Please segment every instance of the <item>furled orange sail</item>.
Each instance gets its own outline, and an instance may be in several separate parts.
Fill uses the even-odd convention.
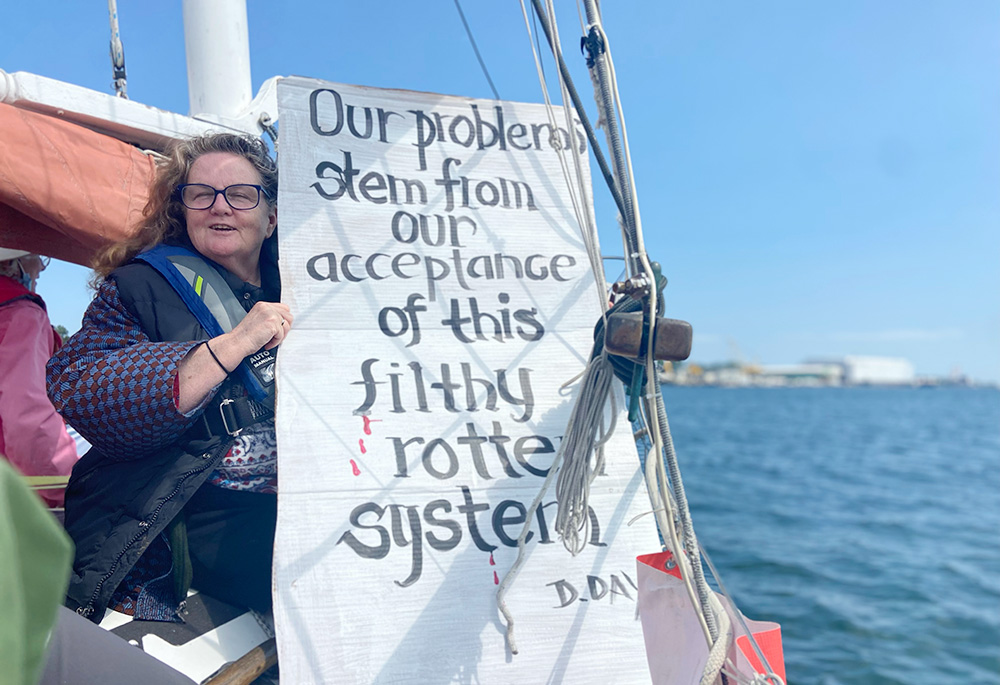
[[[0,246],[26,250],[85,265],[97,249],[124,238],[134,230],[140,220],[154,173],[154,160],[133,146],[78,125],[4,104],[0,106]]]

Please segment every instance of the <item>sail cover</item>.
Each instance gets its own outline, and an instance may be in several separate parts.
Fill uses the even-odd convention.
[[[148,189],[154,175],[154,160],[127,143],[74,124],[0,103],[0,209],[0,246],[26,250],[85,265],[97,249],[127,237],[137,225],[148,196]]]
[[[570,555],[553,530],[556,508],[552,490],[531,520],[524,568],[507,596],[520,653],[511,655],[495,600],[498,584],[517,557],[516,541],[559,445],[576,392],[572,380],[585,366],[604,295],[596,286],[555,148],[569,143],[566,131],[550,125],[544,106],[358,87],[294,77],[278,85],[281,128],[279,215],[283,297],[295,315],[294,329],[278,356],[279,520],[275,556],[276,618],[282,678],[294,682],[412,683],[649,682],[641,628],[636,616],[635,556],[660,549],[651,516],[626,524],[650,507],[628,423],[622,415],[606,448],[607,463],[592,485],[582,553]]]

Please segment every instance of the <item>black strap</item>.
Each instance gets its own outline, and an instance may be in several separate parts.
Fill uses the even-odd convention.
[[[207,439],[213,437],[220,437],[224,439],[230,439],[239,435],[241,431],[250,426],[273,417],[275,413],[269,407],[246,396],[212,400],[195,423],[188,429],[187,436],[192,439]]]

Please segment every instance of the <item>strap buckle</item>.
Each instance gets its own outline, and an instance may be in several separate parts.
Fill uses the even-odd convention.
[[[238,427],[235,431],[230,428],[230,417],[233,424],[238,426],[238,422],[234,410],[229,410],[228,414],[231,416],[227,416],[227,406],[235,403],[234,399],[226,399],[220,402],[219,409],[220,415],[222,420],[223,428],[231,437],[235,437],[239,436],[243,429]]]

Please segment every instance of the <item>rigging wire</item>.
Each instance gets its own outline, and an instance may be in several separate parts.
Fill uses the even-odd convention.
[[[536,15],[532,14],[532,21],[534,37],[534,48],[537,55],[542,53],[540,42],[539,32]],[[539,66],[544,81],[547,80],[544,69],[544,63],[540,63]],[[522,0],[522,12],[525,12],[524,6]]]
[[[657,297],[656,278],[645,251],[640,219],[635,204],[636,193],[622,148],[628,143],[620,138],[617,123],[614,92],[611,88],[608,71],[612,67],[603,60],[607,51],[603,33],[594,28],[599,25],[600,18],[593,0],[586,0],[585,7],[591,28],[587,35],[587,45],[590,56],[588,67],[596,69],[598,82],[597,96],[617,173],[615,179],[624,201],[620,208],[626,243],[626,258],[634,273],[642,272],[652,286],[647,299],[647,312],[648,326],[656,325],[654,320],[657,310]],[[662,459],[663,441],[659,423],[651,409],[653,399],[659,391],[652,345],[648,345],[645,362],[646,380],[645,410],[650,419],[647,423],[654,448],[655,459],[646,459],[645,475],[659,529],[673,551],[693,607],[702,609],[696,612],[707,641],[711,645],[715,640],[704,610],[692,582],[689,560],[683,550],[675,523],[680,521],[676,508],[671,506],[667,477]],[[536,10],[540,13],[539,0],[533,0]]]
[[[514,619],[505,602],[506,590],[515,580],[525,560],[525,544],[530,531],[530,523],[550,486],[555,482],[559,509],[555,527],[567,549],[574,555],[580,552],[588,537],[590,523],[588,502],[589,484],[603,468],[603,445],[614,433],[617,409],[612,390],[614,371],[604,347],[597,344],[583,372],[579,390],[562,440],[543,484],[529,508],[519,537],[517,558],[500,583],[497,592],[497,605],[507,624],[506,639],[513,655],[518,653],[514,632]],[[557,151],[567,188],[595,276],[603,312],[607,309],[606,295],[607,289],[593,219],[587,207],[582,205],[587,199],[572,121],[568,119],[569,152],[573,158],[577,188],[574,192],[574,179],[565,160],[566,151],[558,137],[553,140],[553,146]],[[559,135],[554,109],[550,101],[539,56],[531,40],[532,32],[527,10],[522,0],[522,12],[534,56],[545,103],[546,111],[554,137]],[[609,395],[611,400],[610,424],[605,428],[604,411]],[[589,457],[596,452],[596,463],[591,467]],[[564,112],[569,116],[570,108],[564,107]],[[565,87],[562,91],[565,103]]]
[[[731,622],[716,595],[710,592],[704,577],[699,551],[673,446],[661,392],[656,377],[651,345],[647,351],[646,367],[648,387],[655,389],[646,396],[645,410],[651,419],[648,423],[656,454],[656,478],[647,480],[651,487],[656,479],[665,487],[668,480],[672,487],[677,518],[683,529],[685,554],[678,554],[679,546],[673,547],[686,575],[693,572],[698,598],[691,596],[692,605],[700,606],[710,648],[710,657],[703,674],[702,685],[714,682],[726,662],[725,655],[733,638]],[[624,185],[627,181],[628,189],[623,194],[634,213],[632,217],[631,236],[642,269],[650,279],[652,274],[644,246],[641,219],[636,201],[637,195],[624,116],[618,89],[614,64],[601,23],[600,13],[594,0],[585,0],[592,31],[602,47],[602,53],[596,64],[601,85],[600,93],[606,106],[613,103],[617,117],[607,113],[606,118],[619,176],[618,181]],[[655,313],[657,292],[654,288],[650,295],[649,310]],[[615,141],[616,123],[621,125],[621,141]],[[751,631],[746,632],[756,651],[760,652]],[[689,579],[684,578],[690,594],[692,589]],[[664,469],[665,465],[670,467],[669,480]],[[657,421],[653,421],[654,402]],[[650,474],[648,459],[646,474]],[[672,539],[676,531],[670,530]],[[736,610],[742,622],[742,615]]]
[[[631,206],[624,203],[618,185],[605,163],[589,120],[572,83],[548,17],[542,8],[539,0],[531,1],[558,64],[566,86],[591,142],[592,150],[599,163],[625,222],[628,247],[625,258],[633,264],[640,263],[650,283],[655,284],[656,279],[644,250],[641,235],[637,239],[635,234],[634,213]],[[658,457],[646,463],[646,478],[659,528],[669,540],[672,549],[677,550],[678,563],[686,570],[683,576],[693,607],[700,606],[691,582],[691,571],[683,565],[687,562],[674,523],[673,508],[669,509],[670,496],[662,460]],[[508,582],[512,582],[520,565],[520,558],[502,584],[498,594],[498,604],[508,623],[508,638],[513,653],[515,649],[512,639],[512,624],[510,615],[502,601]],[[657,388],[651,345],[646,360],[647,388]],[[651,422],[653,442],[658,456],[662,453],[662,442],[658,424]],[[550,470],[551,477],[559,467],[566,450],[561,449]],[[712,640],[703,614],[700,610],[697,614],[710,645]],[[651,293],[649,307],[652,312],[656,312],[656,290],[654,286]],[[569,436],[573,423],[572,418],[581,408],[581,402],[577,402],[574,407],[570,426],[566,429]],[[646,395],[647,412],[652,416],[648,408],[653,395]],[[616,159],[616,165],[621,171],[623,161]],[[620,156],[620,146],[616,145],[612,148]],[[543,490],[547,489],[551,478],[547,477]],[[523,546],[524,530],[518,544]],[[620,177],[627,178],[630,175],[619,172]],[[634,183],[628,187],[634,193]],[[587,368],[589,373],[595,358]],[[609,115],[609,125],[613,125]],[[608,358],[603,353],[601,359]]]
[[[576,176],[570,174],[566,160],[565,148],[559,136],[554,109],[549,97],[542,61],[531,40],[532,31],[524,1],[521,0],[521,7],[544,100],[544,104],[551,129],[551,144],[557,155],[577,222],[581,229],[592,270],[594,274],[602,305],[602,311],[607,311],[606,296],[608,288],[605,280],[595,221],[589,210],[588,200],[589,196],[577,147],[576,131],[568,107],[563,107],[566,118],[566,128],[569,139],[569,148]],[[558,73],[564,106],[567,98],[562,73]],[[558,46],[558,34],[556,33],[556,43]]]
[[[766,657],[755,639],[752,639],[752,632],[747,624],[744,616],[737,610],[734,612],[745,634],[751,638],[750,643],[757,657],[766,670],[765,677],[768,681],[773,681],[774,685],[785,685],[781,678],[773,670]],[[710,557],[704,547],[699,544],[699,550],[715,580],[719,587],[720,591],[729,603],[731,607],[737,607]]]
[[[656,377],[655,361],[651,345],[645,359],[647,393],[644,398],[644,411],[650,418],[648,428],[654,447],[655,459],[646,463],[646,478],[659,528],[667,537],[680,567],[688,594],[711,649],[702,682],[713,683],[725,665],[727,649],[732,639],[731,624],[716,597],[710,594],[702,572],[698,549],[679,473]],[[586,6],[590,28],[587,41],[591,59],[588,64],[596,73],[598,85],[597,93],[617,171],[613,188],[620,190],[624,201],[619,206],[627,246],[626,255],[634,272],[642,272],[652,284],[656,279],[644,247],[641,219],[636,202],[637,195],[622,107],[618,91],[614,66],[607,48],[607,39],[600,25],[600,14],[593,0],[587,0]],[[551,1],[548,7],[548,21],[541,9],[539,0],[531,0],[563,73],[564,65],[554,28],[548,24],[555,19]],[[650,324],[658,311],[656,288],[652,288],[647,302]],[[683,544],[675,523],[682,528]],[[666,465],[670,465],[670,476],[666,472]]]
[[[552,32],[547,20],[543,15],[538,0],[531,0],[550,48],[554,53],[560,73],[566,84],[567,89],[588,139],[591,149],[611,194],[620,212],[624,213],[624,205],[622,197],[596,137],[593,126],[576,90],[561,52],[554,49]]]
[[[112,65],[113,86],[118,97],[128,100],[127,91],[127,80],[123,45],[120,37],[119,22],[116,0],[108,0],[108,7],[111,36],[110,45],[110,54]]]
[[[565,546],[575,555],[582,551],[590,523],[588,502],[590,486],[597,474],[602,472],[604,465],[604,444],[611,438],[617,418],[615,398],[611,388],[613,372],[592,397],[581,394],[577,399],[587,416],[598,416],[603,433],[603,408],[610,397],[612,412],[610,429],[595,443],[592,439],[581,442],[579,448],[569,449],[556,483],[556,495],[558,510],[555,528],[562,538]],[[585,235],[591,256],[591,266],[602,296],[603,330],[607,328],[607,286],[604,275],[603,262],[600,257],[596,226],[585,206],[583,210],[587,219]],[[557,71],[572,156],[581,198],[586,198],[588,194],[583,182],[583,172],[576,144],[575,129],[571,108],[564,106],[569,100],[566,85],[561,73]],[[552,30],[553,47],[557,54],[562,53],[553,0],[546,0],[547,17]],[[608,361],[606,368],[611,369],[611,363],[601,344],[601,359]],[[522,12],[527,16],[527,11],[522,0]],[[551,110],[546,92],[547,107]],[[591,454],[595,461],[591,465]],[[571,185],[569,177],[566,182]]]
[[[663,450],[657,449],[657,455],[663,454],[663,460],[657,459],[661,481],[665,476],[663,469],[664,461],[670,472],[669,478],[682,529],[684,544],[701,608],[712,645],[713,661],[706,665],[705,683],[713,682],[722,665],[723,657],[732,639],[729,617],[721,608],[706,583],[699,553],[699,545],[696,538],[671,436],[661,392],[657,383],[653,397],[657,419],[653,434],[658,433]],[[622,133],[624,168],[627,174],[631,199],[637,197],[626,126],[617,84],[616,71],[610,50],[605,50],[605,56],[608,61],[608,75]],[[635,233],[640,258],[645,262],[645,251],[642,244],[643,236],[638,206],[634,205]],[[603,43],[607,46],[607,38],[603,34],[603,29],[599,25],[594,27],[601,32]],[[759,651],[751,633],[747,631],[754,648]],[[652,365],[652,353],[648,362]],[[599,13],[595,19],[600,21]],[[719,639],[720,632],[724,637]],[[716,625],[717,620],[722,626]],[[647,410],[653,409],[647,405]]]
[[[643,405],[649,420],[647,424],[654,447],[655,459],[646,461],[645,473],[661,533],[666,537],[682,572],[682,578],[710,648],[710,659],[705,669],[703,682],[712,682],[724,663],[730,637],[727,617],[715,606],[700,569],[697,547],[676,462],[657,378],[653,349],[651,344],[646,351],[646,392]],[[589,25],[586,42],[590,58],[587,64],[597,76],[599,104],[606,124],[606,131],[626,209],[622,217],[633,270],[644,274],[651,284],[657,281],[645,250],[641,219],[636,200],[637,196],[622,108],[607,38],[602,29],[600,13],[594,0],[584,0]],[[648,297],[648,326],[655,325],[658,290],[653,286]],[[676,507],[672,509],[668,491],[668,483],[672,486]],[[718,640],[720,632],[717,620],[723,623],[723,640]],[[670,464],[670,479],[666,474],[665,461]],[[676,524],[680,524],[684,542],[683,546]]]
[[[576,123],[573,118],[573,109],[567,105],[571,100],[562,71],[556,70],[567,131],[578,190],[583,208],[577,213],[585,216],[581,226],[586,226],[585,238],[588,242],[588,248],[591,252],[591,265],[602,296],[602,309],[607,325],[607,296],[608,288],[604,271],[603,261],[600,254],[599,242],[596,221],[591,212],[590,185],[584,182],[585,178],[581,155],[578,151]],[[553,42],[558,55],[562,53],[554,7],[551,0],[547,0],[548,14],[551,22]],[[522,12],[527,13],[522,0]],[[535,38],[537,43],[538,35],[536,30]],[[537,14],[532,15],[537,20]],[[568,178],[567,183],[572,184]]]
[[[644,408],[650,419],[648,425],[657,458],[646,462],[645,469],[648,487],[652,494],[658,523],[677,559],[692,605],[699,608],[698,616],[709,645],[716,643],[718,632],[704,577],[693,568],[698,566],[697,549],[692,543],[693,531],[674,456],[658,387],[653,349],[650,345],[646,352],[646,393]],[[650,283],[657,282],[645,250],[636,191],[622,109],[607,39],[600,25],[600,14],[593,0],[586,0],[585,6],[590,27],[585,41],[589,55],[588,64],[597,79],[597,96],[616,169],[616,179],[622,190],[626,210],[621,218],[625,228],[626,250],[634,272],[642,272]],[[651,288],[648,298],[648,325],[654,325],[653,319],[658,311],[656,288]],[[672,484],[678,508],[671,508],[668,495],[668,483]],[[662,456],[671,464],[671,476],[668,480]],[[682,547],[676,524],[680,524],[685,543]]]
[[[719,598],[708,589],[675,455],[656,373],[652,344],[645,352],[646,391],[642,403],[647,433],[652,443],[652,461],[647,457],[644,467],[647,486],[657,525],[682,572],[683,582],[710,649],[700,684],[711,685],[722,674],[722,681],[752,682],[736,669],[727,655],[733,639],[733,625]],[[547,0],[548,12],[542,10],[540,0],[531,2],[557,62],[564,103],[569,95],[580,117],[593,152],[619,210],[627,270],[635,275],[642,273],[652,286],[645,302],[647,325],[653,327],[659,311],[657,280],[645,249],[625,122],[613,64],[595,0],[584,0],[589,26],[584,40],[589,53],[588,66],[595,81],[595,96],[614,159],[616,174],[611,175],[562,57],[551,0]],[[594,415],[594,406],[604,407],[604,401],[579,401],[586,391],[602,384],[602,371],[610,365],[607,353],[596,347],[585,371],[581,393],[572,410],[566,436],[588,433],[592,441],[582,460],[562,443],[531,511],[536,509],[558,470],[561,482],[567,471],[573,471],[573,497],[577,485],[584,481],[582,496],[584,501],[594,471],[587,472],[596,426],[604,417]],[[514,580],[523,561],[524,545],[529,526],[525,526],[518,541],[518,559],[505,577],[497,594],[498,606],[507,621],[507,637],[512,653],[518,653],[513,638],[513,620],[502,599],[508,585]],[[572,526],[559,531],[571,552],[580,540]],[[539,58],[532,46],[551,123],[551,107]],[[602,428],[598,451],[611,434]],[[592,428],[587,429],[575,425],[585,416]],[[522,8],[530,38],[531,30],[522,1]],[[747,635],[759,653],[753,634]],[[566,493],[559,494],[560,509]],[[568,178],[565,164],[560,156],[564,174]],[[763,679],[772,682],[770,671]],[[570,135],[574,129],[568,117]],[[570,462],[563,466],[567,454]]]
[[[581,0],[576,0],[575,5],[577,12],[578,19],[580,27],[580,36],[586,35],[586,28],[585,23],[583,18],[583,14],[581,4]]]
[[[467,21],[459,0],[453,0],[477,59],[493,93],[495,100],[501,99],[479,50],[475,39],[471,29]]]
[[[624,199],[624,193],[619,194],[619,182],[612,176],[605,163],[588,118],[576,93],[548,18],[542,8],[539,0],[531,0],[566,83],[569,92],[590,140],[594,154],[600,165],[617,204],[625,226],[626,248],[626,259],[634,268],[640,264],[650,283],[655,283],[656,279],[645,253],[641,235],[636,236],[635,214],[631,205],[634,195],[628,198],[628,204]],[[695,589],[691,585],[690,567],[685,568],[687,558],[679,551],[683,549],[675,527],[673,509],[668,509],[670,497],[667,487],[667,479],[662,461],[659,457],[653,460],[647,460],[646,471],[647,484],[660,531],[669,539],[671,548],[677,551],[678,561],[686,571],[683,576],[693,606],[700,607]],[[612,148],[617,156],[616,163],[620,178],[627,179],[630,175],[622,170],[621,150],[613,120],[613,112],[605,115],[609,131],[614,131]],[[657,388],[651,345],[646,355],[647,388]],[[662,441],[658,424],[651,421],[653,443],[657,455],[662,454]],[[698,617],[710,645],[713,640],[703,612],[699,610]],[[656,312],[656,289],[652,288],[649,305],[651,311]],[[610,106],[611,97],[605,85],[603,101]],[[653,395],[646,395],[647,412],[652,416],[649,405]],[[635,192],[634,183],[629,183],[629,191]],[[588,16],[592,6],[588,4]]]

